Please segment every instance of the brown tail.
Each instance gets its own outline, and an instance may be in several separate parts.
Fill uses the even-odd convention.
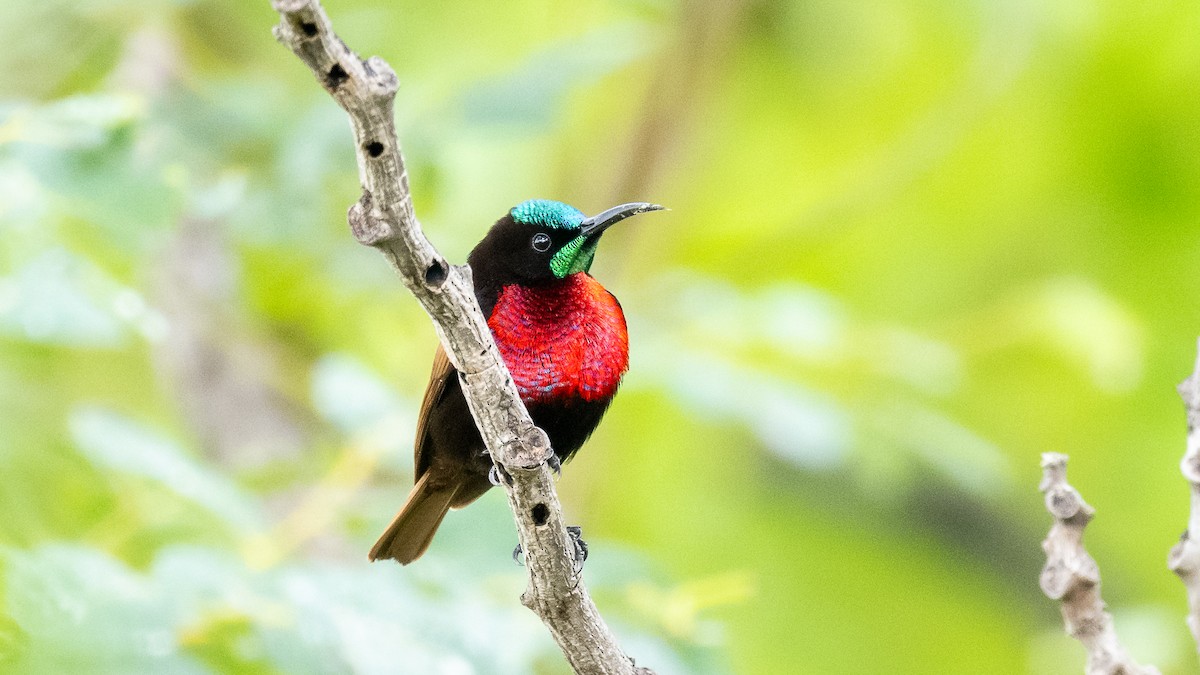
[[[428,548],[437,529],[448,511],[460,485],[452,485],[433,489],[429,485],[430,472],[427,471],[415,484],[404,505],[372,549],[369,555],[371,562],[380,559],[394,559],[405,565],[417,560]]]

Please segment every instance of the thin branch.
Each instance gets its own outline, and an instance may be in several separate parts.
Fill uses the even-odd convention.
[[[1086,675],[1160,675],[1156,667],[1138,665],[1128,654],[1118,640],[1111,615],[1107,613],[1100,592],[1100,576],[1097,564],[1084,548],[1082,541],[1084,530],[1094,515],[1094,510],[1066,480],[1067,455],[1046,452],[1042,457],[1043,478],[1039,488],[1044,493],[1047,510],[1054,516],[1055,522],[1042,546],[1048,558],[1040,578],[1040,586],[1048,597],[1061,603],[1061,610],[1067,632],[1081,642],[1088,652]]]
[[[1200,546],[1194,537],[1200,537],[1200,344],[1198,344],[1198,354],[1193,373],[1177,387],[1186,407],[1188,433],[1186,451],[1181,463],[1181,472],[1190,484],[1191,491],[1188,527],[1177,544],[1171,550],[1168,559],[1168,567],[1182,579],[1187,591],[1189,609],[1187,622],[1200,650]]]
[[[399,84],[392,68],[379,57],[362,60],[338,38],[318,0],[271,0],[282,19],[273,31],[276,38],[290,49],[313,71],[319,81],[349,116],[354,135],[363,196],[348,211],[348,221],[358,242],[379,249],[429,314],[452,363],[458,369],[466,398],[491,456],[513,480],[505,485],[530,577],[521,601],[539,615],[554,637],[574,671],[581,673],[649,673],[621,651],[574,568],[574,546],[565,528],[551,473],[544,462],[553,454],[545,433],[533,425],[494,343],[474,294],[469,267],[449,265],[426,239],[415,216],[404,165],[394,127],[393,102]]]

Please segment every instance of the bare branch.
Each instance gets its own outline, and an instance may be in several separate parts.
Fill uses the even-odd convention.
[[[1200,547],[1194,537],[1200,536],[1200,344],[1198,344],[1198,354],[1193,373],[1177,387],[1186,407],[1188,434],[1186,451],[1181,463],[1181,471],[1191,486],[1190,511],[1187,529],[1170,552],[1167,566],[1182,579],[1187,591],[1189,608],[1187,623],[1200,649]]]
[[[1088,651],[1086,674],[1091,675],[1159,675],[1160,671],[1152,666],[1139,666],[1128,654],[1119,642],[1112,620],[1100,595],[1100,576],[1097,564],[1084,548],[1082,541],[1084,530],[1094,515],[1094,510],[1066,480],[1067,455],[1046,452],[1042,457],[1043,478],[1039,488],[1045,495],[1046,509],[1054,516],[1055,522],[1042,546],[1048,558],[1040,578],[1040,586],[1047,597],[1061,602],[1061,609],[1067,633],[1081,642]]]
[[[348,221],[358,242],[374,247],[386,257],[432,319],[450,360],[460,372],[464,393],[490,454],[512,481],[504,481],[531,579],[521,600],[542,618],[576,673],[647,673],[622,652],[587,592],[574,566],[574,546],[565,528],[551,473],[544,462],[553,454],[545,433],[533,425],[494,343],[473,291],[469,267],[450,266],[426,239],[415,216],[404,165],[394,127],[393,102],[399,84],[393,70],[378,56],[363,61],[336,36],[319,0],[271,0],[282,20],[274,29],[275,36],[309,66],[324,87],[349,116],[354,134],[363,195],[348,211]]]

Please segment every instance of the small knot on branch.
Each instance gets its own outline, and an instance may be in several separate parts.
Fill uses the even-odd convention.
[[[361,244],[368,246],[376,246],[393,238],[394,234],[391,227],[384,221],[376,217],[372,212],[373,199],[371,193],[365,190],[358,201],[348,209],[347,218],[355,239]]]
[[[1057,519],[1081,527],[1088,524],[1096,512],[1072,486],[1067,483],[1067,455],[1059,453],[1042,453],[1042,483],[1037,487],[1045,494],[1046,508]]]
[[[1077,490],[1067,483],[1067,456],[1060,453],[1044,453],[1042,457],[1043,478],[1039,486],[1045,497],[1045,504],[1048,511],[1058,520],[1082,527],[1088,523],[1094,515],[1094,509],[1085,502]]]
[[[1045,493],[1045,501],[1047,510],[1058,519],[1064,521],[1073,521],[1080,525],[1086,525],[1094,515],[1094,511],[1082,498],[1078,491],[1069,485],[1057,485]]]
[[[1180,469],[1182,474],[1188,481],[1194,485],[1200,484],[1200,453],[1192,452],[1188,452],[1183,458],[1180,463]]]
[[[1200,550],[1197,550],[1196,544],[1189,538],[1189,532],[1185,530],[1181,536],[1179,542],[1172,547],[1168,556],[1168,569],[1187,581],[1195,577],[1200,570]]]
[[[391,66],[384,60],[377,56],[373,56],[363,62],[364,70],[367,76],[367,86],[371,95],[380,98],[394,98],[399,86],[398,78]]]
[[[1100,583],[1099,569],[1094,559],[1085,553],[1081,556],[1063,555],[1053,557],[1049,556],[1039,578],[1039,585],[1046,596],[1053,600],[1060,600],[1095,587]]]
[[[505,442],[500,450],[504,466],[525,470],[533,470],[544,464],[553,453],[549,439],[545,432],[536,426],[532,426],[525,429],[521,434]]]

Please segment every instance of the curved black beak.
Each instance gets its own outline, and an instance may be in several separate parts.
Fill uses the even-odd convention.
[[[666,208],[656,204],[642,202],[628,203],[613,207],[582,221],[581,226],[581,234],[587,237],[591,237],[599,234],[612,225],[634,215],[652,211],[662,210]]]

